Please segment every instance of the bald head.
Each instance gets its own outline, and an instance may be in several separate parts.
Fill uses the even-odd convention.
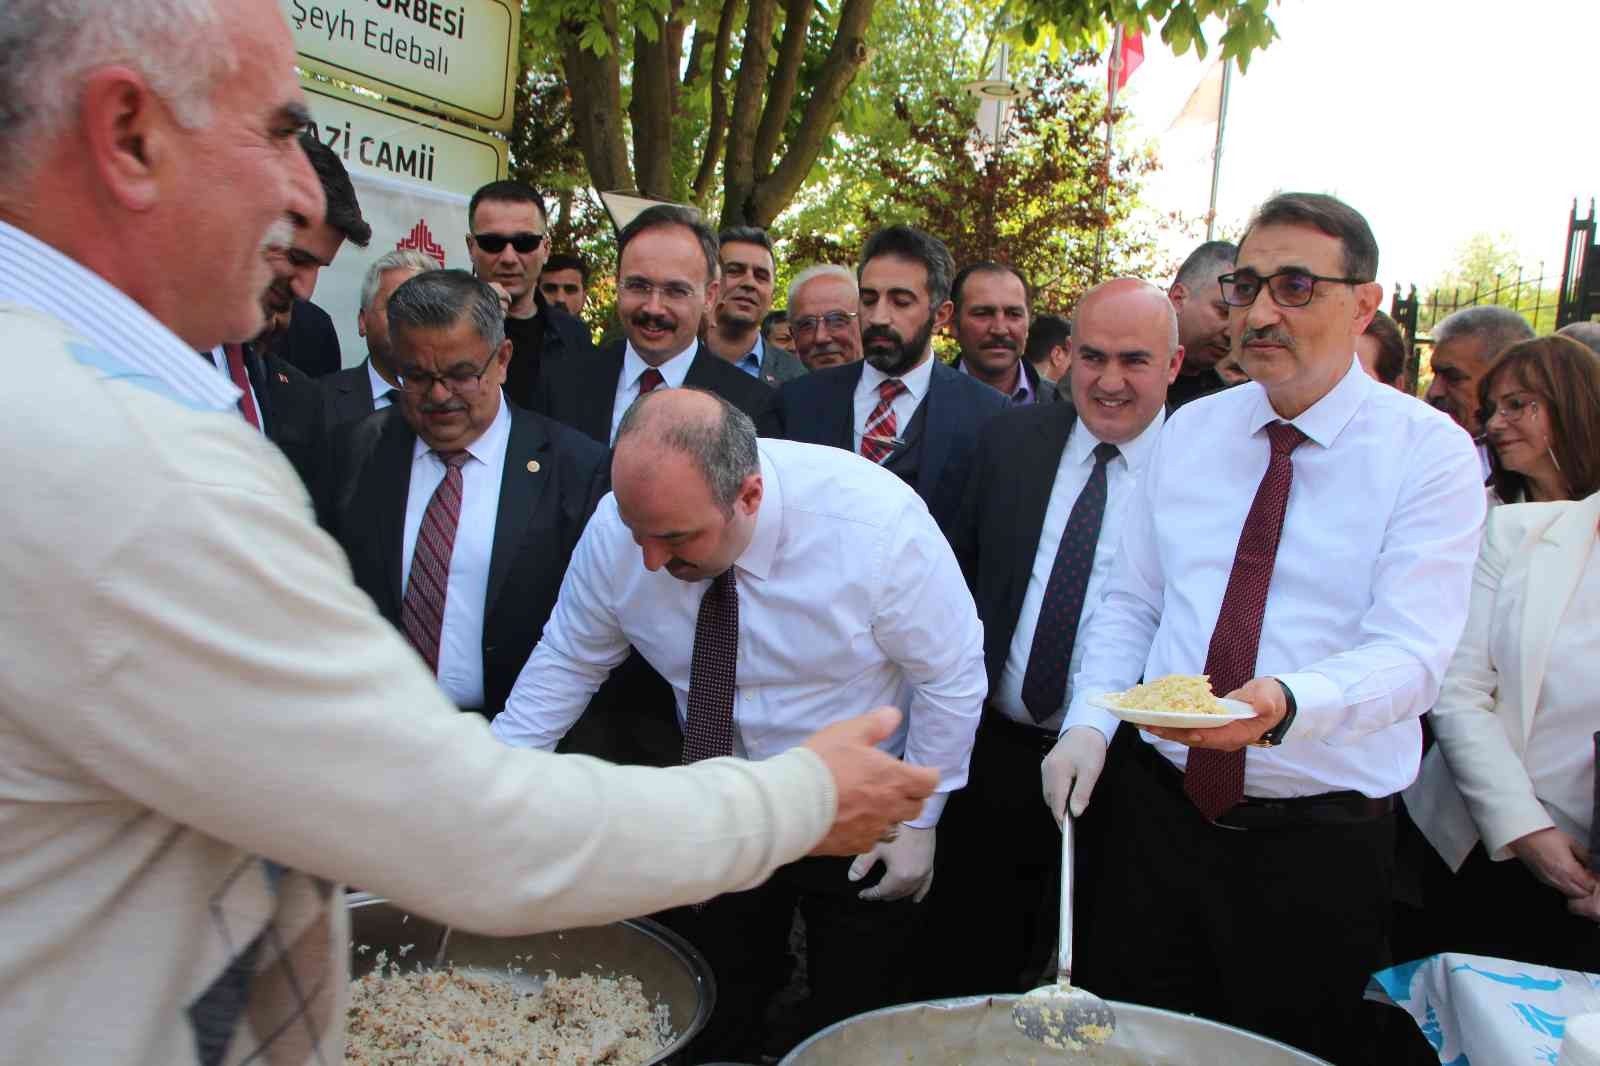
[[[1101,442],[1120,445],[1132,440],[1147,429],[1165,405],[1167,388],[1183,363],[1183,350],[1179,344],[1177,315],[1165,291],[1137,278],[1119,278],[1103,283],[1085,293],[1075,310],[1069,342],[1072,358],[1068,376],[1073,402],[1085,426]]]
[[[691,582],[716,576],[733,564],[751,541],[763,491],[755,427],[748,417],[716,395],[691,388],[661,389],[645,394],[627,410],[619,427],[612,469],[614,494],[620,516],[642,548],[646,567],[652,571],[665,567],[672,576]]]

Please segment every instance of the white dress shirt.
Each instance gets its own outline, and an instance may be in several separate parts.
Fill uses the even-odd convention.
[[[1279,677],[1295,694],[1299,713],[1282,747],[1247,750],[1245,793],[1272,799],[1352,789],[1376,798],[1396,793],[1414,779],[1420,755],[1418,716],[1434,704],[1448,659],[1463,629],[1485,507],[1472,440],[1443,414],[1369,378],[1353,358],[1351,370],[1327,395],[1291,422],[1310,438],[1293,452],[1293,480],[1264,615],[1255,673]],[[1090,695],[1127,688],[1142,677],[1202,673],[1244,521],[1271,455],[1264,427],[1278,419],[1260,384],[1247,383],[1186,404],[1168,422],[1125,516],[1120,554],[1090,632],[1064,727],[1092,725],[1109,735],[1117,720],[1085,702]],[[1178,766],[1186,765],[1187,747],[1156,740],[1158,748]]]
[[[894,475],[837,449],[789,441],[763,440],[759,443],[764,489],[752,542],[735,563],[739,614],[735,707],[736,751],[758,761],[792,748],[821,727],[887,703],[909,712],[884,749],[940,771],[941,782],[914,826],[933,826],[949,792],[965,784],[973,735],[986,691],[981,624],[952,552],[921,500]],[[686,718],[693,644],[699,605],[710,581],[687,582],[647,569],[611,494],[605,497],[582,535],[545,631],[492,728],[508,744],[552,749],[585,709],[590,696],[633,645],[673,687],[680,723]]]
[[[1600,648],[1600,552],[1590,551],[1577,586],[1555,630],[1523,760],[1535,792],[1557,826],[1588,847],[1594,806],[1595,752],[1593,735],[1600,723],[1595,704],[1596,650]]]
[[[630,341],[625,344],[624,363],[619,378],[615,397],[609,439],[613,445],[621,421],[627,409],[640,396],[640,378],[651,366],[637,352]],[[697,338],[686,348],[655,368],[661,373],[663,380],[657,387],[681,388],[700,344]]]
[[[237,390],[237,386],[233,382],[224,347],[219,345],[211,349],[209,354],[211,361],[225,381]],[[247,373],[246,378],[246,388],[249,393],[251,403],[259,415],[261,408],[255,391]],[[240,418],[244,417],[243,410],[239,410]],[[258,428],[265,433],[264,424]]]
[[[920,364],[899,378],[907,388],[896,397],[891,406],[897,419],[896,435],[903,437],[918,407],[928,392],[934,358],[930,352]],[[855,453],[860,454],[862,436],[868,420],[881,399],[878,386],[891,377],[864,360],[862,375],[854,394],[853,442]]]
[[[488,578],[510,427],[510,415],[503,397],[496,415],[488,429],[466,449],[472,455],[461,467],[463,482],[461,509],[450,561],[439,648],[438,675],[440,686],[458,707],[476,709],[484,706],[483,641]],[[420,437],[415,444],[406,506],[402,554],[402,597],[408,585],[414,552],[424,513],[448,468]]]
[[[391,405],[390,392],[396,388],[382,378],[373,365],[370,356],[366,363],[369,381],[372,392],[374,411],[381,410]]]
[[[1080,418],[1075,420],[1056,472],[1033,564],[1008,655],[990,704],[1016,722],[1057,730],[1071,695],[1070,681],[1082,660],[1085,634],[1089,628],[1116,555],[1124,510],[1142,471],[1152,453],[1166,416],[1159,409],[1155,418],[1137,437],[1119,446],[1119,455],[1106,464],[1107,498],[1098,541],[1069,666],[1069,683],[1061,710],[1037,724],[1022,701],[1021,690],[1046,589],[1062,537],[1073,508],[1095,467],[1094,449],[1100,442]]]

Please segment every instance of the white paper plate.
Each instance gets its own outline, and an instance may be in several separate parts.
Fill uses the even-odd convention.
[[[1219,714],[1149,710],[1120,707],[1110,698],[1121,693],[1107,693],[1089,698],[1089,704],[1111,712],[1122,720],[1136,725],[1169,728],[1216,728],[1232,722],[1258,717],[1248,704],[1233,699],[1219,699],[1228,712]]]

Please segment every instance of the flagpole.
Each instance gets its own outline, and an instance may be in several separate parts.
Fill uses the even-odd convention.
[[[1119,87],[1120,75],[1123,65],[1122,47],[1124,36],[1121,24],[1116,27],[1111,51],[1108,75],[1108,103],[1105,119],[1104,163],[1105,173],[1102,187],[1101,210],[1102,223],[1097,237],[1094,280],[1097,284],[1102,279],[1106,231],[1108,225],[1109,195],[1113,146],[1113,113]]]
[[[1214,235],[1217,209],[1217,203],[1231,76],[1231,61],[1224,58],[1220,94],[1217,129],[1213,158],[1213,166],[1207,222],[1206,241],[1211,241]]]

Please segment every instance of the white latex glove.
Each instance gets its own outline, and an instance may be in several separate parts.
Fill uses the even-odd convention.
[[[1067,730],[1043,761],[1041,768],[1044,799],[1058,825],[1062,822],[1069,798],[1071,802],[1071,812],[1074,817],[1081,816],[1086,808],[1104,765],[1108,742],[1098,730],[1090,726],[1076,726]]]
[[[862,890],[858,895],[863,901],[894,900],[911,895],[914,902],[921,902],[932,886],[935,849],[935,828],[916,828],[901,824],[895,840],[878,843],[869,851],[856,857],[848,871],[848,881],[861,881],[881,860],[886,866],[884,875],[876,885]]]

